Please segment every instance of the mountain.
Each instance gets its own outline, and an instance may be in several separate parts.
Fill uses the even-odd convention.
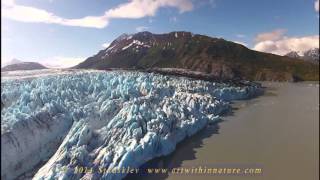
[[[176,68],[205,73],[219,79],[226,79],[241,78],[249,80],[272,80],[283,81],[306,80],[319,80],[319,67],[309,62],[305,62],[298,59],[255,51],[249,49],[242,45],[219,38],[215,38],[182,31],[178,32],[173,32],[165,34],[153,34],[149,32],[141,32],[131,35],[123,34],[112,42],[108,48],[100,51],[95,55],[85,60],[74,68],[95,69],[124,68],[143,69]]]
[[[14,59],[12,59],[9,61],[2,63],[1,66],[2,67],[9,65],[14,64],[22,63],[23,61],[13,58]]]
[[[5,66],[2,68],[1,67],[1,71],[7,71],[24,70],[32,70],[43,69],[47,69],[47,68],[39,63],[33,62],[19,62],[21,63],[12,64]]]
[[[319,63],[319,48],[315,48],[308,50],[302,53],[304,55],[300,56],[298,52],[292,51],[285,55],[286,56],[293,58],[301,59],[307,61],[314,63]]]
[[[298,59],[302,57],[295,51],[292,51],[285,55],[286,56],[292,58]]]
[[[315,49],[311,49],[309,50],[304,52],[303,55],[303,59],[306,60],[307,60],[319,63],[319,48],[313,48]]]

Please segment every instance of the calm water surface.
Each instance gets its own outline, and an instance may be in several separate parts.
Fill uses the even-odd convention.
[[[240,179],[257,180],[314,180],[319,179],[319,103],[319,84],[310,82],[300,83],[272,83],[266,82],[262,84],[266,87],[266,94],[258,98],[247,101],[240,101],[233,104],[234,110],[232,115],[227,116],[223,118],[224,121],[215,126],[211,126],[178,145],[177,150],[171,155],[151,161],[150,164],[162,167],[185,167],[219,165],[227,167],[234,165],[241,166],[250,166],[250,164],[255,164],[262,168],[263,174],[258,176],[194,176],[167,174],[139,177],[132,176],[125,179],[149,179],[192,180],[197,179],[232,180]]]

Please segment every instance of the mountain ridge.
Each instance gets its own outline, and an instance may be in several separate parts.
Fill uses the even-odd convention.
[[[231,79],[239,77],[243,79],[252,80],[290,81],[303,80],[319,80],[319,67],[311,63],[302,61],[298,59],[282,56],[255,51],[236,43],[219,38],[211,37],[184,31],[178,31],[162,34],[153,34],[147,31],[134,34],[123,34],[114,40],[109,47],[88,58],[83,62],[74,67],[84,69],[130,68],[135,69],[173,68],[185,69],[193,71],[197,71],[209,74],[219,79]]]

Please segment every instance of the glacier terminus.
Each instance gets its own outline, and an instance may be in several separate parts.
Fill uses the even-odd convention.
[[[123,179],[127,173],[73,173],[77,166],[109,169],[130,167],[136,168],[156,157],[167,155],[173,152],[178,143],[205,128],[208,123],[213,123],[219,120],[221,115],[231,109],[230,101],[250,98],[256,95],[261,88],[258,84],[252,84],[245,86],[239,86],[227,83],[219,83],[180,77],[133,71],[66,70],[50,70],[23,71],[15,71],[4,74],[1,85],[1,121],[1,179],[12,180],[30,171],[34,171],[32,178],[38,180],[61,179],[69,180],[76,179]]]

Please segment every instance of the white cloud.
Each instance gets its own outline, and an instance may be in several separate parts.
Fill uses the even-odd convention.
[[[309,49],[319,47],[319,35],[313,35],[315,36],[295,37],[284,37],[284,36],[276,40],[268,40],[259,42],[254,46],[254,50],[266,52],[280,55],[284,55],[292,51],[300,52],[300,53]]]
[[[108,48],[110,45],[110,43],[108,42],[104,43],[102,45],[103,48]]]
[[[285,34],[287,30],[285,29],[277,29],[271,32],[266,32],[258,34],[255,39],[256,42],[270,41],[274,41],[279,39]]]
[[[189,0],[133,0],[126,3],[122,4],[115,8],[106,11],[105,15],[110,18],[130,18],[135,19],[144,17],[149,16],[154,16],[159,8],[164,7],[170,7],[177,8],[181,14],[182,13],[185,12],[190,11],[193,9],[193,5],[191,1]]]
[[[121,4],[114,8],[105,11],[104,15],[98,16],[88,16],[81,18],[69,19],[71,18],[63,18],[45,10],[29,6],[25,6],[16,4],[14,0],[2,0],[1,2],[3,6],[2,9],[2,15],[3,17],[22,22],[35,23],[39,23],[56,24],[68,26],[88,27],[95,28],[103,28],[107,26],[110,19],[117,18],[127,18],[136,19],[155,15],[159,8],[170,7],[178,9],[180,13],[191,11],[193,8],[193,3],[189,0],[132,0],[126,3]]]
[[[177,17],[173,16],[175,17],[171,17],[168,19],[172,22],[177,22],[178,21]]]
[[[78,64],[86,59],[87,58],[79,57],[70,57],[57,56],[53,57],[47,58],[46,59],[38,61],[38,62],[47,67],[52,68],[67,68],[72,67]]]
[[[73,19],[63,18],[56,15],[52,13],[42,9],[36,8],[29,6],[25,6],[19,5],[14,2],[14,0],[6,0],[2,1],[2,3],[3,7],[2,8],[2,16],[6,18],[22,22],[34,23],[38,23],[57,24],[69,26],[89,27],[96,28],[102,28],[108,25],[108,19],[104,16],[88,16],[81,18],[77,19]]]
[[[88,27],[97,28],[103,28],[107,26],[108,24],[109,23],[107,18],[103,16],[88,16],[83,18],[77,19],[64,19],[59,23],[58,24],[70,26]]]
[[[1,0],[1,4],[5,6],[13,6],[15,4],[14,0]]]
[[[69,26],[89,27],[96,28],[102,28],[108,25],[108,20],[106,17],[102,16],[89,16],[77,19],[69,19],[60,17],[52,13],[45,10],[28,6],[24,6],[16,4],[13,0],[5,0],[1,2],[3,6],[2,9],[2,15],[3,17],[22,22],[34,23],[38,23],[57,24]]]
[[[145,30],[149,29],[149,27],[143,26],[138,26],[140,27],[136,27],[136,31],[138,32],[147,31]]]
[[[243,34],[236,34],[236,37],[239,38],[245,38],[247,36]]]
[[[317,12],[319,12],[319,6],[320,8],[319,1],[320,0],[316,0],[314,4],[314,7]]]

